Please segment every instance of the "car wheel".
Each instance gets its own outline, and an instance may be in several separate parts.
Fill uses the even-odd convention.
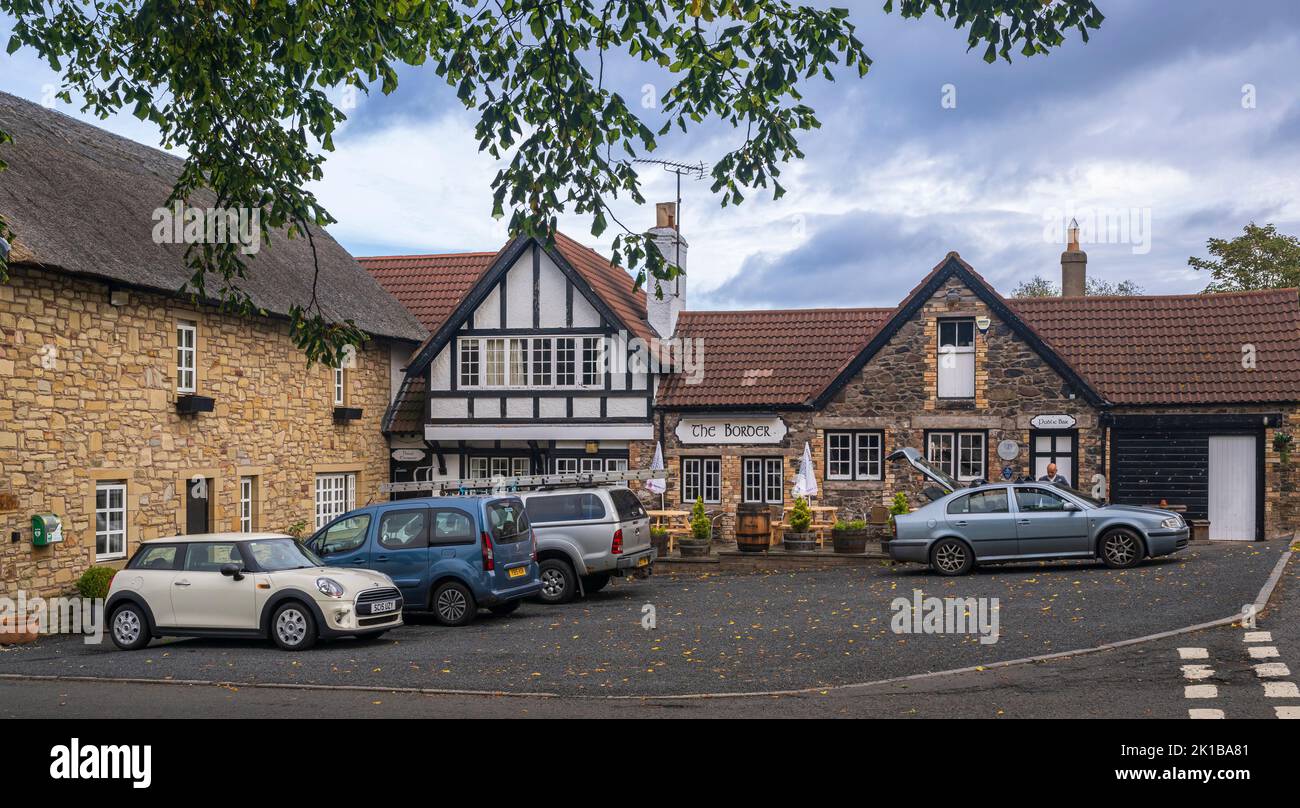
[[[611,576],[607,573],[599,573],[583,577],[583,589],[586,594],[592,594],[601,591],[609,583]]]
[[[1119,569],[1131,567],[1138,563],[1144,555],[1144,550],[1141,538],[1129,529],[1118,529],[1107,532],[1101,539],[1101,558],[1108,567]]]
[[[562,604],[571,601],[576,593],[575,576],[573,569],[567,562],[557,559],[548,559],[541,562],[539,577],[542,585],[540,597],[543,602],[549,604]]]
[[[278,607],[271,618],[271,637],[282,650],[291,651],[304,651],[314,646],[318,638],[318,630],[314,616],[308,607],[297,601],[289,601]]]
[[[138,650],[149,644],[151,635],[146,615],[141,607],[133,603],[127,603],[115,609],[111,621],[111,637],[115,645],[122,650]]]
[[[451,581],[441,584],[435,591],[432,598],[434,615],[439,623],[446,626],[462,626],[471,622],[475,617],[477,608],[470,590],[460,582]]]
[[[972,568],[974,564],[973,554],[969,547],[961,541],[949,538],[941,540],[934,546],[931,556],[931,567],[942,576],[957,576],[967,574]]]
[[[521,604],[521,599],[516,599],[505,603],[490,607],[490,613],[497,616],[504,616],[509,615],[517,611]]]

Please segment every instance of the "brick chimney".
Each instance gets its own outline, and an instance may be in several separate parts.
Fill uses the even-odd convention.
[[[1087,254],[1079,248],[1079,226],[1077,220],[1072,219],[1068,231],[1068,243],[1066,249],[1061,255],[1062,281],[1062,297],[1080,297],[1086,295],[1086,276]]]
[[[665,340],[674,334],[679,314],[685,309],[686,291],[686,275],[680,275],[672,281],[662,281],[651,277],[646,283],[647,305],[647,319],[658,335]],[[669,265],[679,266],[684,272],[687,266],[688,244],[680,235],[676,202],[656,204],[656,226],[647,233]]]

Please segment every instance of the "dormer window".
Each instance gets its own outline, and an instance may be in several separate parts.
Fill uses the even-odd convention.
[[[974,340],[975,326],[973,318],[943,319],[938,322],[939,345],[938,349],[937,396],[942,399],[969,399],[975,396],[975,353]]]
[[[605,369],[605,337],[572,337],[541,336],[537,337],[465,337],[458,340],[458,385],[464,389],[589,388],[603,386]]]

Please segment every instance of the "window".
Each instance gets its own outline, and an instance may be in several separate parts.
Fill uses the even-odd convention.
[[[511,472],[512,476],[525,476],[531,474],[531,463],[529,457],[515,457],[511,459]]]
[[[355,507],[356,474],[352,473],[336,473],[334,474],[318,474],[316,481],[316,527],[320,528],[351,510]]]
[[[827,479],[852,479],[852,433],[827,433]]]
[[[611,458],[607,458],[605,462],[606,470],[608,472],[626,472],[628,469],[628,459]]]
[[[175,570],[177,556],[179,548],[175,545],[151,545],[144,546],[132,560],[128,566],[130,569],[151,570]]]
[[[243,566],[243,560],[237,545],[232,542],[205,542],[190,544],[187,550],[184,567],[185,571],[218,573],[223,565],[233,563]]]
[[[549,496],[530,497],[526,503],[527,509],[535,524],[596,520],[605,519],[606,510],[598,495],[587,493]]]
[[[462,387],[475,387],[479,385],[479,341],[472,339],[460,340],[460,383]]]
[[[506,339],[489,339],[484,342],[485,353],[484,372],[482,384],[489,387],[500,387],[506,385],[506,372],[505,361]]]
[[[432,545],[443,545],[472,544],[476,541],[476,533],[473,519],[463,511],[446,509],[436,511],[433,522],[433,530]]]
[[[585,457],[580,459],[580,470],[585,473],[588,472],[599,472],[603,471],[604,463],[602,458],[593,458]]]
[[[510,473],[510,458],[506,457],[494,457],[490,459],[490,476],[495,477],[507,477]]]
[[[552,386],[552,339],[546,338],[532,339],[532,361],[533,373],[532,382],[534,386]]]
[[[720,503],[721,476],[720,470],[721,462],[720,458],[682,458],[682,503],[689,504],[700,498],[707,503]]]
[[[986,474],[985,448],[988,436],[983,432],[932,432],[927,434],[927,446],[926,457],[929,462],[960,481],[968,481],[985,478]]]
[[[883,479],[882,455],[883,451],[883,433],[878,431],[868,432],[827,432],[826,442],[827,480],[878,480]]]
[[[620,522],[626,522],[648,518],[648,515],[636,495],[629,490],[621,488],[616,488],[609,491],[612,502],[615,506]]]
[[[411,510],[393,511],[384,513],[380,520],[379,527],[378,543],[386,549],[397,550],[423,548],[427,546],[427,527],[428,511],[424,508]]]
[[[571,338],[555,339],[556,354],[555,385],[561,387],[575,386],[576,382],[576,371],[575,340]]]
[[[486,506],[486,517],[493,541],[499,543],[512,543],[529,539],[531,534],[530,524],[522,501],[517,499],[493,501]]]
[[[972,514],[1009,513],[1008,496],[1005,488],[1000,488],[974,493],[965,497],[961,497],[950,502],[946,511],[950,514]]]
[[[181,393],[194,393],[196,389],[196,341],[197,329],[195,324],[186,322],[177,324],[177,391]]]
[[[590,337],[583,339],[583,378],[582,385],[587,386],[598,386],[603,384],[603,374],[602,370],[603,362],[603,339]]]
[[[578,470],[578,458],[554,458],[554,470],[556,474],[576,474]]]
[[[472,479],[485,479],[489,477],[489,458],[483,457],[471,457],[469,460],[469,477]]]
[[[96,505],[95,518],[96,560],[101,561],[124,558],[126,554],[127,533],[126,528],[126,484],[122,482],[104,482],[96,484]]]
[[[745,502],[754,503],[781,504],[783,500],[783,479],[784,458],[747,458],[743,460],[742,476],[743,480],[743,498]]]
[[[240,478],[240,533],[253,533],[257,526],[257,515],[256,511],[257,501],[257,477],[246,476]]]
[[[336,367],[333,371],[333,400],[335,406],[344,406],[346,397],[346,370],[342,367]]]
[[[1066,510],[1066,502],[1063,498],[1044,490],[1033,488],[1015,488],[1017,509],[1022,512],[1062,512]]]
[[[938,321],[939,342],[937,394],[939,398],[952,398],[956,399],[973,398],[975,394],[975,357],[974,338],[975,328],[973,319],[956,319]]]
[[[361,547],[365,541],[371,519],[370,514],[361,514],[337,522],[328,528],[316,550],[322,555],[353,551]]]

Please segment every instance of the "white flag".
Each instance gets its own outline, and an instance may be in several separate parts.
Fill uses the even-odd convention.
[[[794,480],[793,495],[806,497],[815,496],[818,492],[816,476],[809,444],[806,442],[798,473]]]
[[[644,485],[645,489],[655,494],[663,494],[666,490],[666,479],[662,478],[656,478],[645,481]],[[652,471],[663,471],[665,467],[663,459],[661,445],[657,443],[655,452],[650,469]]]

